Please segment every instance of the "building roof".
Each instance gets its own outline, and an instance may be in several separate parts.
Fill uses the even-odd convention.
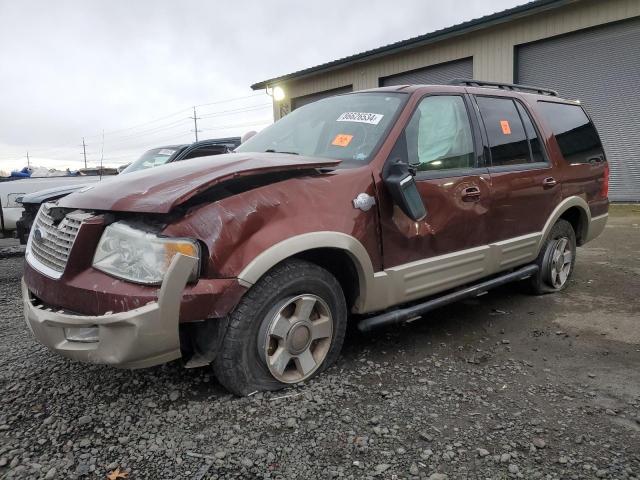
[[[278,83],[310,76],[322,72],[333,70],[357,63],[392,54],[404,50],[443,40],[452,37],[461,35],[469,32],[486,28],[548,10],[555,9],[578,0],[535,0],[518,6],[461,23],[425,34],[338,59],[281,76],[262,81],[251,85],[252,90],[262,89]]]

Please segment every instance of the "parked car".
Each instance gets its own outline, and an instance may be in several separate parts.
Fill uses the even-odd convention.
[[[147,151],[139,158],[122,169],[113,172],[123,174],[145,169],[177,161],[204,156],[216,155],[233,151],[240,143],[240,137],[228,137],[230,138],[210,139],[201,141],[190,144],[172,145],[151,149]],[[26,244],[32,224],[41,204],[61,198],[75,191],[82,189],[87,186],[86,182],[77,184],[59,186],[20,196],[15,199],[17,208],[23,207],[22,215],[15,224],[17,235],[21,244]]]
[[[539,88],[461,81],[457,85],[386,87],[323,99],[296,110],[241,145],[233,154],[206,157],[132,173],[42,206],[27,247],[22,290],[26,320],[38,340],[52,350],[75,360],[134,368],[147,367],[183,357],[187,367],[211,365],[219,381],[235,394],[277,389],[312,378],[332,364],[340,353],[348,320],[364,331],[412,320],[445,303],[480,294],[504,282],[524,280],[536,294],[566,289],[574,269],[577,248],[602,233],[608,214],[608,167],[597,131],[580,104]]]
[[[16,225],[21,216],[23,211],[23,206],[19,201],[29,194],[52,188],[69,188],[75,186],[81,188],[89,184],[100,181],[103,176],[91,175],[58,176],[42,177],[27,177],[9,181],[0,182],[0,230],[3,235],[11,234],[17,227]]]

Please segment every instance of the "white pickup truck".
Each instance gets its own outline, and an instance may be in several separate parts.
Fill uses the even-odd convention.
[[[87,185],[101,180],[106,181],[114,176],[110,175],[99,176],[82,175],[76,176],[30,178],[0,182],[0,221],[1,233],[4,235],[17,229],[17,235],[21,243],[25,244],[33,221],[41,203],[57,199],[67,195]],[[171,145],[148,150],[120,173],[124,174],[169,163],[198,157],[216,155],[232,152],[241,142],[240,137],[228,137],[226,138],[209,139],[189,144]]]
[[[101,178],[110,178],[96,175],[83,175],[79,176],[39,177],[28,178],[13,180],[8,180],[0,182],[0,220],[3,234],[15,230],[17,220],[22,216],[23,206],[17,201],[27,194],[58,187],[62,187],[78,185],[84,185],[100,181]]]

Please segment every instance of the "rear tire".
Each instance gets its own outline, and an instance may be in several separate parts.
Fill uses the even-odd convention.
[[[343,292],[337,280],[327,271],[312,263],[296,259],[290,259],[273,268],[248,291],[230,317],[229,325],[220,350],[213,365],[214,373],[221,384],[234,394],[242,396],[257,391],[276,390],[310,379],[335,362],[339,355],[344,340],[347,322],[347,308]]]
[[[531,292],[538,295],[557,292],[566,288],[573,273],[576,257],[576,237],[572,226],[568,221],[561,219],[554,224],[548,237],[545,241],[535,262],[539,267],[539,272],[528,280]]]

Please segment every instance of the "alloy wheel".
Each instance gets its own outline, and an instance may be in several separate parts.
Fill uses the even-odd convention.
[[[261,331],[258,346],[262,348],[262,354],[267,367],[274,378],[283,383],[297,383],[309,378],[322,364],[330,349],[333,333],[333,320],[331,311],[325,301],[316,295],[304,294],[284,300],[271,312],[275,312],[268,321],[266,331]]]
[[[562,288],[567,281],[572,268],[573,252],[571,248],[571,244],[568,238],[562,237],[557,240],[550,259],[550,281],[552,286],[557,289]]]

